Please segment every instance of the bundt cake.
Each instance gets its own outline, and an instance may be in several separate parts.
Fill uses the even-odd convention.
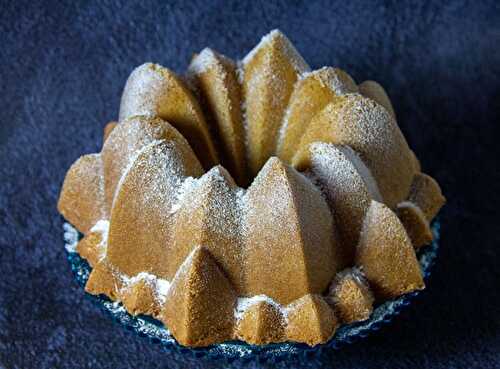
[[[207,48],[194,56],[184,77],[160,65],[147,63],[135,69],[126,82],[117,121],[106,125],[101,153],[81,156],[68,170],[58,202],[59,213],[83,234],[76,251],[93,267],[85,288],[90,294],[102,294],[122,304],[131,315],[146,314],[160,320],[182,346],[204,346],[237,338],[252,344],[293,341],[315,345],[330,340],[338,325],[368,319],[375,303],[425,287],[414,249],[432,241],[429,225],[445,201],[437,182],[421,172],[420,165],[397,125],[394,110],[384,88],[370,80],[358,85],[346,72],[329,66],[312,72],[289,40],[278,30],[270,32],[240,63]]]

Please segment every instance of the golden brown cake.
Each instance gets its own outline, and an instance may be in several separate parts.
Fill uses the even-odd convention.
[[[118,121],[106,125],[101,153],[81,156],[68,170],[58,203],[59,212],[84,235],[75,250],[93,267],[85,288],[91,294],[103,294],[122,304],[131,315],[148,314],[164,323],[179,343],[188,346],[203,346],[235,339],[254,344],[293,341],[315,345],[330,340],[338,325],[368,318],[375,303],[425,287],[414,250],[432,240],[429,225],[445,201],[435,180],[420,172],[420,164],[399,129],[390,100],[381,85],[369,80],[358,86],[347,73],[337,68],[325,67],[312,72],[290,41],[277,29],[266,36],[248,55],[238,62],[207,48],[192,59],[185,78],[157,64],[146,63],[132,71],[123,91]]]
[[[433,237],[429,222],[421,209],[416,205],[408,201],[405,201],[397,205],[396,212],[415,248],[419,248],[430,243],[432,241]]]
[[[188,140],[206,169],[213,165],[218,163],[218,155],[207,124],[199,103],[184,81],[168,69],[156,64],[145,63],[134,70],[128,78],[122,96],[119,117],[119,121],[137,115],[156,116],[169,122]]]
[[[291,163],[299,169],[307,168],[309,145],[318,141],[349,146],[357,152],[371,172],[376,181],[384,202],[393,207],[406,198],[416,172],[416,168],[411,151],[394,118],[385,108],[374,101],[359,94],[348,94],[337,98],[334,102],[328,105],[312,119],[301,139],[298,149]]]
[[[363,270],[376,296],[383,298],[392,298],[425,287],[420,268],[412,243],[403,226],[395,213],[384,204],[372,200],[365,217],[356,252],[356,265]]]
[[[338,318],[344,323],[351,323],[368,319],[373,311],[374,298],[364,274],[358,268],[350,268],[338,273],[330,287],[329,294],[329,301],[333,306]]]
[[[322,296],[313,294],[307,294],[290,305],[287,309],[286,339],[294,341],[306,343],[312,346],[320,342],[326,342],[333,336],[338,326],[338,321],[333,310]]]
[[[238,316],[238,326],[235,335],[238,338],[252,344],[261,344],[284,341],[285,338],[284,333],[284,328],[286,324],[285,318],[279,306],[272,300],[263,295],[253,299],[247,299],[248,307],[240,303],[241,316]]]
[[[110,121],[112,122],[107,123],[105,127],[104,128],[103,138],[103,142],[105,142],[114,128],[115,128],[118,123],[119,122],[114,121]]]
[[[254,177],[270,156],[274,154],[276,148],[279,130],[286,112],[290,97],[300,76],[309,71],[309,67],[285,35],[278,31],[273,31],[262,38],[261,42],[241,61],[240,78],[242,85],[246,132],[246,147],[250,174]]]
[[[216,131],[219,135],[220,148],[222,152],[222,162],[235,177],[238,184],[243,186],[247,185],[247,173],[245,153],[245,145],[241,99],[241,87],[238,81],[236,64],[228,58],[207,48],[191,60],[188,72],[200,95],[207,114],[210,118]]]
[[[308,124],[314,116],[328,104],[334,101],[336,97],[344,94],[358,92],[358,88],[356,84],[347,73],[337,68],[325,67],[309,73],[304,73],[298,81],[290,98],[290,102],[281,126],[280,135],[278,143],[277,154],[285,160],[289,161],[293,157],[301,138],[305,131]]]
[[[359,92],[363,95],[373,100],[382,106],[396,119],[396,116],[391,102],[384,88],[377,82],[368,80],[363,82],[359,86]]]

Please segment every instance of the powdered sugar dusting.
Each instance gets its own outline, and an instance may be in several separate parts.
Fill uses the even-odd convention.
[[[282,313],[285,320],[286,325],[287,324],[289,323],[288,318],[289,314],[295,310],[300,310],[307,300],[303,298],[299,298],[286,306],[282,308]]]
[[[346,146],[339,146],[327,143],[320,142],[316,142],[310,145],[309,149],[311,153],[311,173],[315,180],[320,182],[327,192],[344,190],[350,192],[358,191],[357,187],[365,187],[372,190],[367,192],[371,195],[380,198],[377,186],[369,170],[350,147]]]
[[[103,239],[107,239],[109,228],[109,220],[105,219],[100,219],[90,230],[90,232],[95,232],[100,233],[104,236]]]
[[[272,156],[261,169],[248,190],[244,193],[240,193],[240,205],[242,209],[244,217],[242,227],[244,236],[256,233],[260,234],[264,231],[269,234],[269,242],[274,237],[279,237],[285,229],[291,232],[294,228],[293,222],[289,218],[291,214],[295,215],[293,207],[293,201],[286,176],[278,169],[284,164],[277,158]],[[272,226],[264,219],[273,219]],[[272,182],[272,192],[267,186]],[[274,231],[269,230],[271,226]],[[276,232],[277,228],[281,231]],[[265,205],[265,214],[263,214],[264,210]]]
[[[412,209],[423,219],[427,221],[427,219],[424,213],[420,207],[414,203],[410,201],[404,201],[400,203],[397,206],[398,209],[401,208],[407,207]]]
[[[198,183],[197,179],[190,177],[186,177],[182,182],[180,186],[179,186],[175,195],[175,199],[170,209],[170,213],[176,213],[182,206],[182,205],[186,200],[189,194],[197,187]]]
[[[203,202],[203,200],[207,195],[204,191],[217,191],[217,188],[213,188],[207,189],[206,187],[213,181],[221,183],[227,181],[221,173],[222,167],[216,166],[199,178],[197,179],[191,178],[187,178],[184,180],[177,193],[177,199],[175,211],[179,210],[182,207],[192,207]],[[232,207],[233,203],[219,203],[219,209],[221,212],[226,210],[228,207]],[[219,194],[222,189],[219,188]],[[215,197],[213,193],[211,197]],[[226,190],[230,190],[227,187]],[[198,192],[202,190],[202,193]]]
[[[337,95],[343,95],[349,93],[353,93],[359,91],[355,83],[350,76],[346,73],[337,68],[327,67],[323,67],[317,70],[305,72],[300,76],[300,80],[311,78],[315,78],[322,86],[331,90]]]
[[[314,142],[309,148],[311,155],[311,172],[322,184],[326,192],[336,192],[341,191],[354,192],[365,187],[366,189],[370,188],[369,193],[380,199],[377,186],[369,170],[350,147],[345,146],[341,146],[320,142]],[[353,206],[357,202],[352,200],[354,199],[349,199]]]
[[[244,97],[242,103],[243,121],[247,159],[251,170],[255,172],[275,150],[279,135],[279,130],[282,124],[283,117],[288,105],[293,86],[281,77],[284,72],[282,67],[277,63],[284,63],[284,69],[293,68],[298,76],[310,69],[293,45],[279,30],[273,30],[268,35],[264,36],[260,42],[238,65],[238,78],[243,87]],[[255,57],[257,53],[267,47],[271,47],[275,52],[269,52],[263,51],[263,58],[259,60],[248,76],[247,66]],[[266,134],[262,134],[261,129],[265,123],[267,130]]]
[[[248,164],[249,160],[249,128],[248,121],[247,108],[246,99],[242,99],[241,102],[242,123],[243,125],[243,136],[244,134],[243,140],[245,148],[245,159]],[[240,84],[242,84],[244,79],[243,74],[244,74],[243,69],[240,64],[241,63],[238,63],[237,74],[239,81]]]
[[[368,282],[363,272],[362,271],[362,267],[351,267],[353,268],[348,268],[343,270],[337,274],[335,279],[338,280],[342,279],[347,277],[352,278],[358,283],[361,284],[368,286]]]
[[[275,29],[263,37],[262,37],[260,42],[243,58],[242,63],[244,65],[248,64],[252,60],[259,50],[266,46],[277,38],[281,38],[283,41],[283,52],[288,56],[292,63],[294,67],[299,74],[304,72],[310,70],[308,65],[287,37],[279,30]]]
[[[245,190],[236,186],[230,175],[225,169],[220,166],[216,166],[206,173],[197,179],[189,177],[185,179],[179,187],[174,204],[171,212],[175,213],[186,212],[190,214],[197,208],[201,206],[209,210],[210,207],[217,210],[214,212],[207,212],[207,216],[203,220],[207,229],[218,234],[224,239],[230,238],[232,241],[236,241],[235,237],[239,239],[239,229],[241,221],[238,198],[243,196]],[[179,227],[183,227],[183,224],[178,224]]]
[[[339,232],[343,250],[342,255],[345,263],[350,263],[353,258],[365,215],[373,196],[380,197],[376,184],[369,171],[350,147],[320,142],[314,142],[309,146],[310,158],[310,172],[316,183],[322,188],[335,219],[336,228]]]
[[[350,268],[347,268],[337,273],[334,279],[329,288],[328,297],[327,297],[332,303],[336,304],[336,295],[335,291],[339,284],[346,280],[352,279],[356,283],[368,294],[371,296],[371,291],[369,288],[369,283],[364,274],[361,267],[354,267]]]
[[[144,146],[140,149],[134,152],[132,156],[129,157],[129,160],[127,165],[123,171],[115,190],[113,201],[114,202],[119,189],[120,189],[125,179],[137,160],[144,152],[148,150],[152,147],[162,142],[166,142],[163,140],[154,140],[148,144]]]
[[[104,259],[106,255],[107,249],[109,229],[110,224],[109,220],[101,219],[90,229],[90,232],[95,233],[99,233],[101,236],[101,240],[96,247],[98,252],[99,260],[100,261]]]
[[[136,275],[132,277],[128,277],[124,275],[121,275],[122,281],[124,285],[124,288],[128,288],[133,285],[141,281],[144,281],[151,285],[156,279],[156,276],[146,272],[141,272]]]
[[[150,63],[146,63],[133,70],[126,83],[121,100],[119,116],[120,121],[136,115],[157,116],[158,114],[159,101],[168,102],[168,96],[174,97],[177,90],[181,88],[178,83],[177,77],[168,69],[158,64]],[[189,111],[194,114],[194,107],[190,104],[185,104],[184,109]],[[176,101],[171,100],[173,104]]]
[[[382,201],[382,197],[380,193],[376,182],[369,169],[363,162],[359,156],[350,146],[344,146],[340,149],[353,165],[361,176],[369,192],[373,199],[378,201]]]
[[[284,142],[285,137],[289,124],[290,115],[292,112],[292,104],[294,95],[298,90],[302,80],[303,80],[305,75],[312,72],[306,72],[301,74],[295,83],[293,89],[292,95],[290,96],[290,100],[284,112],[282,122],[279,129],[277,136],[276,146],[278,153]]]
[[[413,246],[405,229],[395,213],[389,208],[385,204],[372,200],[369,208],[364,220],[362,230],[360,234],[360,238],[359,247],[366,247],[370,246],[369,237],[375,237],[379,234],[383,235],[388,240],[392,240],[400,245],[400,251],[407,247],[413,250]],[[393,247],[389,241],[381,245],[388,247]]]
[[[78,231],[72,226],[68,223],[64,223],[63,225],[64,233],[65,247],[67,251],[72,253],[76,252],[76,248],[78,243]]]
[[[190,182],[187,189],[183,191],[182,200],[178,202],[178,206],[175,216],[175,229],[172,239],[172,250],[185,250],[185,244],[193,246],[200,244],[206,247],[217,261],[238,291],[243,284],[243,276],[240,259],[242,250],[242,238],[240,230],[242,222],[241,212],[238,200],[238,195],[242,189],[238,188],[227,171],[220,166],[216,166],[199,178]],[[177,259],[175,265],[179,264],[181,260]]]
[[[162,304],[166,301],[166,297],[170,288],[171,283],[168,280],[164,279],[157,278],[156,285],[157,296]]]
[[[236,305],[234,312],[235,321],[239,321],[243,316],[247,309],[256,304],[262,302],[266,302],[275,307],[283,313],[285,309],[278,303],[271,298],[265,295],[261,294],[262,295],[258,295],[250,297],[238,297]]]
[[[126,173],[135,161],[138,155],[138,151],[143,150],[146,145],[150,144],[154,141],[164,138],[172,129],[170,125],[158,118],[148,118],[144,116],[135,116],[123,121],[115,127],[104,144],[101,154],[103,160],[105,177],[104,179],[105,185],[106,201],[111,209],[118,189]]]
[[[170,288],[170,283],[168,280],[159,278],[156,276],[147,272],[142,272],[132,277],[128,277],[122,274],[120,276],[122,280],[123,286],[120,293],[125,294],[135,285],[140,282],[145,282],[148,286],[153,292],[155,297],[160,305],[164,303],[167,295]]]
[[[293,136],[299,138],[304,133],[309,123],[316,113],[323,109],[327,101],[332,101],[332,97],[357,92],[358,88],[356,84],[348,74],[338,68],[326,67],[310,72],[306,72],[300,75],[296,83],[282,122],[279,132],[277,143],[278,153],[282,148],[288,132]],[[287,142],[288,146],[286,150],[291,151],[292,142]],[[291,118],[294,124],[290,126]]]
[[[187,257],[186,257],[181,265],[178,270],[172,282],[172,286],[178,280],[183,278],[188,272],[191,265],[193,261],[194,255],[198,252],[201,247],[202,246],[196,246],[198,247],[194,247]]]
[[[195,57],[193,59],[190,64],[188,69],[189,73],[200,74],[205,72],[216,64],[217,60],[213,51],[209,48],[205,48]]]
[[[394,206],[407,196],[414,174],[413,157],[405,139],[394,119],[386,109],[369,99],[357,94],[347,94],[345,104],[337,110],[338,119],[331,121],[335,126],[336,135],[339,141],[352,147],[366,163],[377,182],[381,194],[388,206]]]
[[[278,132],[276,145],[277,149],[277,152],[279,152],[282,146],[285,139],[286,133],[288,129],[289,123],[289,119],[291,112],[291,104],[289,103],[284,113],[282,122]],[[295,85],[297,85],[297,81]]]
[[[152,63],[144,63],[133,70],[127,81],[122,95],[119,114],[119,121],[135,115],[151,115],[156,109],[155,98],[160,95],[163,87],[164,81],[160,73],[156,73],[159,67]]]
[[[315,71],[302,73],[295,84],[294,91],[292,95],[282,123],[278,137],[278,152],[283,149],[283,145],[287,144],[287,152],[296,151],[291,148],[297,146],[298,142],[285,142],[288,133],[296,139],[305,133],[308,125],[311,120],[320,110],[324,108],[327,101],[332,102],[333,97],[358,92],[358,87],[352,78],[345,72],[337,68],[328,67],[324,67]],[[290,119],[293,123],[291,127]]]
[[[134,209],[142,209],[141,227],[149,227],[156,230],[162,229],[164,233],[170,227],[172,218],[168,216],[177,199],[176,193],[183,182],[189,183],[189,175],[198,175],[202,173],[201,166],[196,162],[188,164],[188,161],[196,160],[194,156],[187,156],[182,146],[175,141],[155,140],[139,150],[130,162],[128,167],[121,179],[118,188],[124,186],[125,181],[134,195],[129,199],[125,193],[122,200]],[[130,231],[143,232],[141,228]],[[153,247],[163,247],[159,242]],[[167,233],[161,235],[166,237]],[[121,194],[124,192],[116,192]]]

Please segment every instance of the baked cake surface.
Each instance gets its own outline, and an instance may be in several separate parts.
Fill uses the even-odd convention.
[[[106,125],[101,153],[82,156],[69,168],[58,203],[59,212],[84,235],[76,250],[93,267],[85,291],[106,296],[122,303],[129,314],[148,314],[161,321],[183,346],[202,346],[237,339],[253,344],[293,341],[315,345],[330,340],[338,325],[368,319],[374,303],[425,287],[414,250],[432,241],[429,225],[445,201],[437,182],[424,172],[397,125],[395,112],[383,86],[373,81],[357,83],[342,69],[327,67],[312,71],[285,35],[274,29],[239,63],[208,48],[193,57],[185,77],[157,64],[147,63],[135,69],[127,80],[122,97],[118,121]]]

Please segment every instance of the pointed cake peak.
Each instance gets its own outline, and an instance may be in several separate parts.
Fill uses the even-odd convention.
[[[209,182],[224,182],[228,183],[232,187],[236,186],[234,179],[231,175],[224,167],[220,165],[216,165],[207,172],[199,179],[200,183]]]
[[[96,222],[107,217],[108,213],[105,201],[105,192],[103,166],[101,154],[89,154],[81,157],[71,166],[65,178],[57,206],[60,213],[76,227],[81,233],[87,233]]]
[[[297,72],[301,73],[309,70],[310,69],[308,65],[285,34],[280,29],[274,29],[261,38],[260,42],[248,53],[242,61],[244,65],[249,63],[261,50],[279,50],[287,55],[292,62]]]
[[[132,276],[147,270],[161,278],[169,278],[168,269],[169,263],[164,263],[169,257],[168,245],[171,238],[173,223],[171,211],[176,201],[176,191],[184,178],[188,176],[198,177],[203,172],[188,144],[182,141],[174,141],[158,140],[150,143],[142,149],[131,163],[119,183],[112,209],[108,240],[107,257],[114,266],[126,275]]]
[[[408,201],[412,202],[420,208],[426,217],[428,221],[431,221],[437,214],[446,201],[446,200],[441,191],[439,184],[430,176],[424,173],[417,173],[413,179],[413,180],[408,197]]]
[[[183,345],[198,346],[206,346],[228,338],[232,333],[234,321],[233,313],[236,300],[236,296],[232,285],[221,271],[208,250],[202,246],[197,246],[191,252],[179,268],[170,287],[161,313],[160,318],[169,328],[175,338]]]
[[[377,185],[370,172],[359,157],[350,147],[319,142],[315,142],[309,146],[308,167],[310,172],[321,187],[335,219],[336,228],[339,232],[343,267],[352,265],[359,236],[365,215],[372,199],[381,199]]]
[[[375,101],[382,106],[395,118],[396,118],[395,112],[390,100],[384,88],[380,84],[375,81],[368,80],[363,82],[359,85],[359,89],[361,94]]]
[[[288,171],[292,169],[289,165],[284,162],[279,158],[275,156],[270,156],[262,167],[257,174],[248,190],[252,191],[254,187],[263,185],[271,179],[269,178],[278,177],[285,178]]]
[[[290,161],[297,150],[299,144],[302,137],[314,116],[321,111],[324,107],[333,102],[340,96],[349,93],[358,92],[357,86],[353,79],[345,72],[337,68],[328,67],[324,67],[320,69],[310,72],[303,73],[295,85],[292,95],[281,126],[277,146],[277,152],[285,161]]]
[[[351,76],[343,70],[339,68],[325,66],[319,69],[309,72],[304,73],[301,77],[301,80],[307,78],[312,78],[318,81],[321,86],[329,89],[336,94],[339,95],[350,93],[358,92],[358,88],[355,82]]]
[[[356,265],[361,267],[377,297],[384,298],[392,298],[410,292],[424,288],[424,284],[420,266],[410,239],[407,234],[404,227],[394,212],[384,204],[372,200],[362,227],[356,255]]]
[[[281,37],[289,42],[290,42],[282,32],[278,29],[274,29],[267,34],[261,37],[261,39],[257,45],[251,50],[247,54],[244,58],[243,57],[242,64],[244,65],[250,62],[254,57],[262,48],[266,47],[271,43],[277,39],[279,37]]]
[[[198,91],[202,105],[209,118],[209,122],[215,125],[219,140],[222,162],[233,174],[240,185],[247,185],[246,172],[243,121],[241,98],[241,87],[238,81],[236,63],[229,58],[210,49],[206,48],[198,55],[194,57],[188,69],[188,75]]]
[[[282,31],[280,29],[276,28],[276,29],[271,30],[268,34],[262,37],[262,39],[266,38],[266,37],[271,39],[277,37],[286,37]]]
[[[263,344],[282,341],[284,338],[284,332],[285,320],[282,314],[281,307],[268,298],[258,300],[247,307],[240,318],[237,325],[236,334],[238,338],[243,339],[247,342],[253,344]]]
[[[308,152],[308,147],[312,142],[320,141],[351,146],[361,157],[377,182],[381,194],[384,200],[390,207],[394,207],[407,197],[415,171],[414,161],[407,143],[395,120],[386,109],[374,101],[359,94],[354,93],[340,96],[332,103],[328,105],[311,120],[306,132],[302,137],[299,149],[293,159],[293,164],[298,168],[304,169]]]
[[[190,142],[206,169],[219,162],[217,152],[201,107],[197,99],[182,79],[169,69],[157,64],[147,63],[135,69],[128,78],[122,94],[119,115],[120,121],[135,115],[157,116],[169,122],[185,136]]]
[[[404,226],[412,242],[415,249],[419,248],[430,243],[433,239],[433,235],[430,226],[429,222],[421,209],[416,205],[408,201],[405,201],[397,205],[396,212],[400,220]]]
[[[337,274],[329,289],[329,294],[328,298],[339,318],[345,323],[351,323],[368,319],[373,310],[373,305],[374,299],[371,291],[369,288],[368,283],[363,273],[358,268],[349,268]]]
[[[200,53],[193,57],[190,64],[188,68],[189,73],[199,74],[206,72],[210,68],[217,62],[217,58],[216,54],[212,49],[207,47],[203,49]]]
[[[280,303],[287,303],[307,293],[320,293],[327,287],[338,267],[338,261],[335,257],[338,251],[332,215],[320,191],[303,175],[277,158],[271,157],[266,163],[248,190],[244,199],[243,223],[245,248],[244,246],[246,288],[248,295],[265,294]],[[268,263],[262,263],[262,259],[272,261]],[[294,259],[293,266],[289,261]],[[293,290],[288,287],[294,285]]]
[[[177,206],[174,230],[168,247],[170,256],[169,265],[169,275],[173,275],[186,256],[198,245],[204,245],[224,271],[237,290],[241,291],[242,281],[241,260],[240,256],[242,243],[240,229],[241,216],[238,205],[237,188],[232,178],[224,168],[218,166],[213,168],[199,179],[190,181],[188,186],[183,190],[182,197]]]
[[[206,260],[210,260],[211,256],[207,249],[201,245],[198,245],[193,248],[179,268],[174,278],[173,284],[176,281],[174,280],[183,278],[190,273],[195,272],[196,268],[199,268],[200,264]]]
[[[270,172],[276,170],[286,170],[289,166],[279,158],[276,156],[270,156],[264,165],[259,172],[258,176],[264,176],[268,174]]]
[[[301,74],[310,70],[304,60],[286,37],[279,32],[273,32],[263,38],[259,44],[244,58],[240,68],[239,76],[241,81],[244,104],[247,154],[248,164],[251,175],[255,175],[270,156],[275,152],[279,130],[295,85]]]
[[[287,316],[288,324],[286,328],[286,333],[287,339],[312,345],[326,342],[335,332],[338,325],[338,321],[334,312],[322,296],[314,294],[308,294],[290,304],[287,308]]]
[[[159,140],[165,140],[169,142],[177,142],[182,146],[185,153],[189,152],[190,158],[197,160],[186,139],[171,125],[167,122],[157,117],[141,116],[132,116],[120,122],[112,131],[103,146],[101,153],[103,164],[106,206],[111,210],[114,198],[119,188],[119,184],[141,150],[148,145]]]

